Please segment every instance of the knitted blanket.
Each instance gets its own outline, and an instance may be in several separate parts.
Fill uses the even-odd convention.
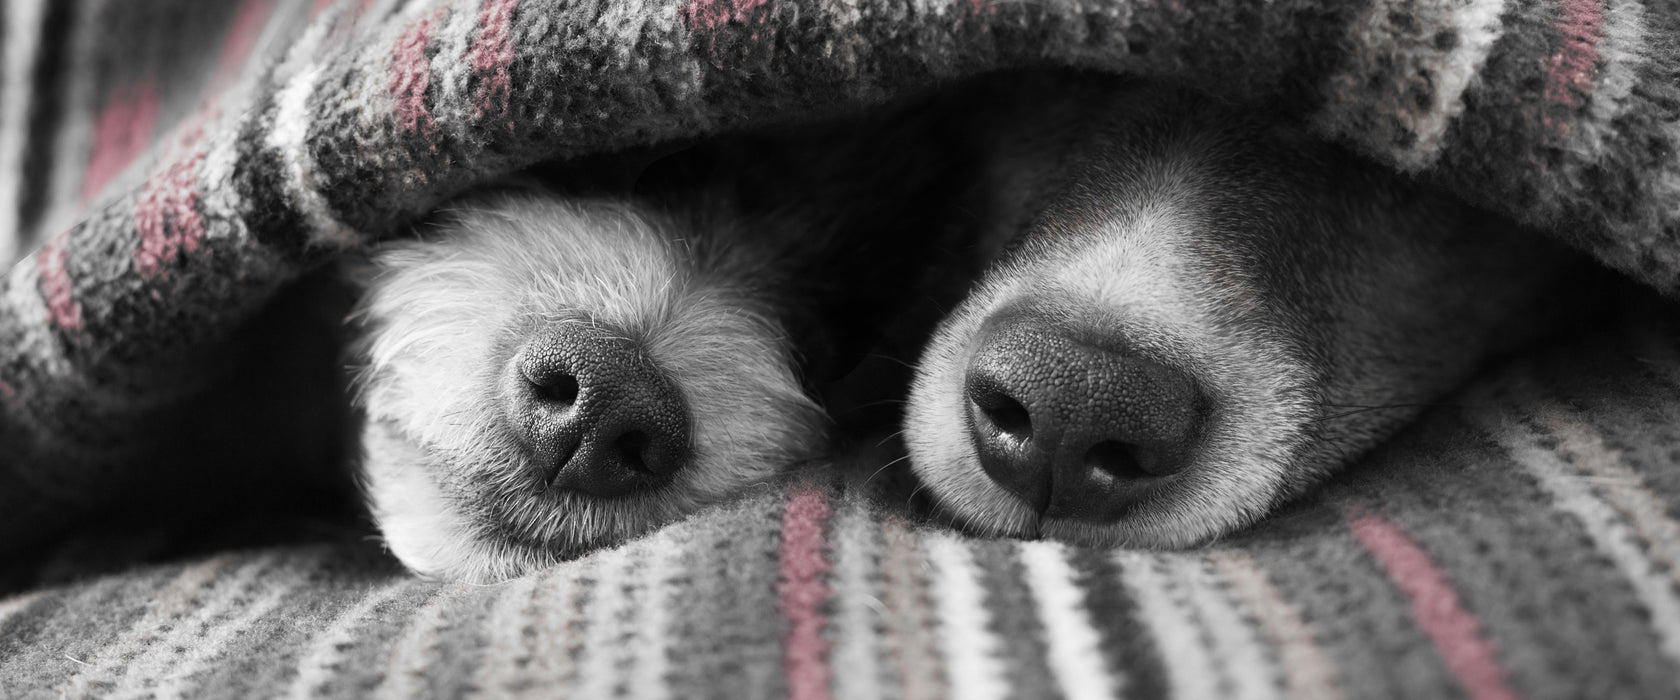
[[[19,261],[0,286],[0,557],[52,571],[54,552],[113,552],[108,538],[80,544],[70,533],[114,509],[163,511],[201,499],[167,475],[190,460],[211,472],[248,470],[248,453],[218,448],[224,431],[257,424],[296,448],[315,424],[268,408],[269,393],[206,403],[253,319],[292,282],[337,254],[396,231],[460,189],[539,161],[850,110],[989,70],[1050,64],[1133,72],[1292,105],[1325,136],[1559,237],[1652,289],[1680,289],[1680,4],[1650,0],[1315,2],[1271,0],[1008,3],[872,0],[484,1],[142,2],[26,1],[5,4],[0,31],[0,252]],[[1250,530],[1194,552],[1090,551],[1048,543],[976,540],[924,524],[873,498],[862,476],[765,490],[626,544],[499,587],[465,587],[410,579],[365,544],[284,545],[48,581],[0,603],[0,695],[307,695],[956,696],[1656,696],[1680,692],[1679,331],[1664,303],[1644,300],[1589,336],[1509,362],[1318,493]],[[333,449],[304,447],[282,455],[302,471]],[[159,446],[185,438],[203,447],[183,456]]]

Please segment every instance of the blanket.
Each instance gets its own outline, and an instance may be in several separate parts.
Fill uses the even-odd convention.
[[[454,192],[536,162],[855,110],[991,70],[1049,64],[1147,75],[1285,105],[1326,137],[1566,241],[1658,293],[1680,288],[1680,79],[1680,6],[1653,0],[1426,0],[1324,4],[1298,1],[683,0],[569,0],[133,2],[9,2],[0,23],[0,250],[19,260],[0,285],[0,558],[75,550],[79,526],[117,507],[168,510],[194,493],[143,488],[184,457],[159,445],[201,442],[210,470],[246,470],[249,453],[213,448],[224,429],[251,423],[297,438],[314,423],[269,420],[268,396],[241,394],[232,412],[206,408],[236,343],[292,283],[341,254],[397,232]],[[981,697],[1026,696],[1657,696],[1680,688],[1680,474],[1675,427],[1680,369],[1672,307],[1643,298],[1591,335],[1508,363],[1320,492],[1253,529],[1196,552],[1103,551],[963,537],[881,504],[858,478],[770,489],[632,542],[499,587],[473,588],[413,580],[355,541],[234,550],[86,576],[36,576],[0,605],[0,685],[11,695],[437,694]]]

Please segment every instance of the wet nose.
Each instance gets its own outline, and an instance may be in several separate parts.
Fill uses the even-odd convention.
[[[540,470],[546,486],[606,498],[625,496],[662,485],[688,461],[690,428],[686,404],[679,389],[635,342],[609,330],[582,323],[562,323],[534,334],[509,363],[503,382],[506,416]]]
[[[988,476],[1047,517],[1110,522],[1148,494],[1152,486],[1188,468],[1191,444],[1201,422],[1203,401],[1193,380],[1184,372],[1130,352],[1085,343],[1048,324],[1028,318],[996,322],[987,329],[968,365],[965,392],[978,459]]]

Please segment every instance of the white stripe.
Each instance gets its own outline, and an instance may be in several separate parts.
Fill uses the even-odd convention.
[[[582,658],[577,662],[578,688],[565,696],[583,698],[607,698],[615,695],[614,687],[624,680],[620,663],[634,651],[621,641],[634,635],[633,619],[637,600],[643,593],[636,570],[643,560],[639,557],[631,557],[631,547],[621,547],[597,553],[590,561],[589,575],[594,579],[593,593],[586,610],[586,629],[582,643]],[[636,595],[631,595],[629,588],[636,588]]]
[[[1414,170],[1429,166],[1442,148],[1448,125],[1463,110],[1463,93],[1478,75],[1501,31],[1505,0],[1422,0],[1415,2],[1407,18],[1427,21],[1444,14],[1448,19],[1432,21],[1430,25],[1455,31],[1457,41],[1449,50],[1437,50],[1419,38],[1416,26],[1391,27],[1389,2],[1372,3],[1364,15],[1348,25],[1353,34],[1346,39],[1358,48],[1348,57],[1352,65],[1328,78],[1327,94],[1361,94],[1362,83],[1372,71],[1380,71],[1402,84],[1423,84],[1432,98],[1428,105],[1416,106],[1409,100],[1395,100],[1380,105],[1386,115],[1401,121],[1405,130],[1417,137],[1404,151],[1391,141],[1398,135],[1386,127],[1356,130],[1357,124],[1338,121],[1347,105],[1331,104],[1320,118],[1322,127],[1333,134],[1364,143],[1371,152],[1392,155],[1401,167]],[[1369,108],[1373,105],[1351,105],[1356,108]]]
[[[603,4],[597,23],[598,39],[619,47],[643,45],[656,42],[670,46],[689,45],[688,26],[681,13],[684,3],[643,0],[619,0]],[[666,64],[662,69],[663,83],[662,92],[670,102],[683,102],[699,99],[707,73],[701,62],[701,52],[683,52],[686,60]],[[693,110],[690,114],[699,117],[702,110]],[[673,78],[678,75],[684,77],[680,84]]]
[[[1286,693],[1289,697],[1334,700],[1342,697],[1336,668],[1318,644],[1314,630],[1303,618],[1300,610],[1286,600],[1254,559],[1238,550],[1224,549],[1210,555],[1249,613],[1258,618],[1278,652],[1278,662],[1286,681]]]
[[[525,668],[533,687],[556,687],[576,679],[576,660],[572,657],[572,648],[576,641],[574,624],[580,619],[579,598],[585,592],[577,573],[582,567],[572,563],[548,570],[534,596],[533,603],[537,614],[532,623],[534,630],[533,645],[528,649],[533,661]]]
[[[1038,614],[1044,624],[1049,666],[1064,694],[1070,700],[1096,700],[1118,696],[1123,689],[1123,679],[1110,674],[1100,650],[1100,638],[1092,624],[1083,591],[1074,583],[1075,573],[1067,561],[1065,548],[1061,544],[1046,542],[1026,542],[1019,545],[1026,581],[1038,603]]]
[[[109,655],[96,664],[101,675],[107,678],[122,674],[110,691],[101,692],[101,696],[127,698],[151,694],[149,686],[159,681],[160,669],[177,670],[178,649],[200,651],[198,645],[209,631],[230,614],[275,567],[276,555],[265,554],[212,581],[205,594],[176,615],[155,620],[153,630],[141,630],[146,636],[137,653]]]
[[[29,255],[14,265],[10,272],[4,292],[4,304],[14,317],[16,326],[30,330],[21,334],[20,343],[13,348],[17,355],[39,362],[46,373],[59,377],[75,376],[76,372],[61,352],[61,345],[55,340],[48,306],[39,289],[40,273],[35,255]]]
[[[199,206],[208,220],[243,221],[241,211],[245,209],[239,188],[214,185],[234,181],[239,158],[240,127],[247,115],[237,107],[251,102],[263,71],[261,67],[271,55],[280,53],[277,45],[289,36],[308,8],[301,2],[270,5],[248,51],[224,85],[207,85],[207,89],[220,92],[201,96],[202,106],[186,120],[202,119],[203,141],[197,146],[204,155],[200,167],[199,181],[212,184],[201,189]],[[243,227],[208,226],[206,237],[213,238],[245,234]],[[300,42],[318,40],[319,36],[306,30],[292,40],[287,56],[312,46],[299,46]],[[174,134],[184,133],[176,126]],[[254,6],[247,5],[240,10],[245,11]],[[215,111],[204,112],[212,105]]]
[[[532,607],[535,593],[543,579],[540,575],[528,575],[498,585],[500,589],[485,623],[484,652],[473,673],[473,680],[469,685],[480,696],[501,697],[511,693],[519,675],[520,660],[528,657],[523,637],[528,623],[525,613]]]
[[[1605,142],[1617,134],[1613,120],[1622,115],[1635,101],[1628,99],[1639,82],[1639,73],[1649,62],[1650,46],[1646,37],[1645,8],[1636,0],[1605,1],[1603,10],[1601,39],[1595,45],[1599,58],[1596,79],[1588,104],[1592,114],[1590,119],[1581,120],[1571,129],[1579,136],[1575,139],[1585,151],[1603,158]]]
[[[499,698],[513,696],[532,688],[555,689],[568,677],[570,662],[566,641],[578,588],[574,582],[573,564],[553,568],[513,581],[498,602],[488,625],[488,646],[476,676],[472,697]]]
[[[467,128],[471,120],[471,111],[475,105],[467,89],[474,68],[465,57],[471,45],[470,40],[477,26],[478,9],[482,1],[470,4],[456,3],[454,9],[432,35],[431,44],[437,48],[437,56],[429,63],[432,74],[430,89],[435,96],[430,111],[435,121],[446,130],[457,131]]]
[[[1214,698],[1223,696],[1218,669],[1209,657],[1209,650],[1200,637],[1199,625],[1173,591],[1181,584],[1163,573],[1159,555],[1134,551],[1117,551],[1113,557],[1121,569],[1121,577],[1136,603],[1143,623],[1153,634],[1160,657],[1166,669],[1173,697],[1186,698]]]
[[[1187,593],[1186,602],[1197,614],[1212,643],[1212,658],[1220,659],[1231,683],[1229,698],[1247,700],[1267,700],[1278,697],[1281,684],[1280,673],[1268,660],[1256,635],[1256,625],[1243,617],[1235,606],[1230,593],[1219,586],[1207,556],[1182,554],[1178,555],[1164,555],[1165,568],[1183,584]]]
[[[397,700],[424,696],[428,690],[428,671],[440,662],[439,633],[454,622],[448,613],[473,590],[462,584],[453,584],[440,587],[429,600],[409,617],[408,623],[390,648],[381,683],[369,696],[375,698],[388,698]]]
[[[268,135],[268,145],[279,154],[283,171],[283,186],[289,199],[304,217],[309,227],[309,242],[314,245],[325,245],[331,247],[347,247],[355,244],[359,238],[356,232],[334,218],[319,188],[315,173],[316,165],[307,146],[307,134],[311,121],[307,106],[320,74],[320,68],[311,68],[294,75],[275,96],[276,108],[275,121]]]
[[[626,696],[643,700],[658,700],[671,696],[671,690],[666,681],[669,672],[668,643],[671,637],[668,630],[674,590],[673,581],[683,573],[680,553],[694,549],[691,536],[675,537],[669,529],[636,543],[636,548],[643,550],[639,556],[646,561],[639,577],[647,583],[640,601],[633,601],[632,610],[637,612],[635,640],[625,645],[627,651],[635,650],[635,664],[631,667]]]
[[[231,574],[215,582],[207,595],[191,607],[184,619],[169,621],[169,636],[151,640],[140,654],[117,659],[124,674],[113,689],[101,695],[113,698],[153,697],[154,687],[166,673],[178,683],[185,682],[198,661],[224,651],[216,642],[242,627],[249,609],[246,602],[257,589],[276,588],[249,605],[258,615],[272,606],[299,581],[291,567],[282,566],[277,554],[269,553],[247,562]]]
[[[253,583],[263,591],[236,614],[228,617],[210,617],[192,634],[185,653],[171,659],[167,678],[161,679],[155,691],[146,691],[144,677],[131,674],[113,695],[147,696],[164,699],[185,697],[194,689],[186,684],[211,661],[221,656],[228,645],[251,627],[252,623],[274,610],[286,596],[301,585],[314,566],[298,559],[289,558],[282,561],[276,575],[262,577]]]
[[[854,502],[849,502],[835,519],[831,539],[834,550],[835,613],[832,622],[837,633],[832,657],[834,694],[839,698],[882,698],[880,644],[884,635],[883,614],[885,607],[879,597],[879,588],[871,580],[871,573],[881,570],[875,552],[880,546],[874,519]]]
[[[1631,522],[1635,532],[1647,547],[1646,553],[1680,583],[1680,524],[1666,516],[1666,506],[1645,484],[1643,476],[1627,465],[1619,451],[1604,444],[1602,437],[1581,422],[1564,414],[1561,407],[1542,413],[1542,420],[1560,441],[1564,449],[1574,456],[1573,463],[1591,472],[1596,489]]]
[[[320,690],[336,673],[343,657],[342,649],[349,646],[358,638],[360,630],[372,617],[377,607],[422,582],[416,579],[398,579],[366,593],[351,607],[338,615],[330,624],[315,635],[298,663],[298,673],[286,695],[295,700],[318,697]]]
[[[163,624],[199,605],[202,597],[213,594],[218,586],[228,585],[225,581],[218,580],[218,574],[231,557],[221,556],[187,567],[153,597],[145,614],[121,634],[99,649],[98,653],[56,693],[60,697],[86,697],[93,694],[93,688],[109,681],[128,667],[130,657],[163,643],[159,630]],[[239,573],[248,573],[249,565]],[[179,630],[182,626],[175,624],[174,629]]]
[[[32,77],[44,16],[45,0],[11,0],[3,5],[5,36],[0,38],[5,54],[0,60],[4,67],[4,74],[0,74],[0,263],[11,264],[22,252],[22,232],[18,230],[22,188],[28,174],[22,171],[27,142],[29,109],[32,103]]]
[[[110,576],[96,579],[87,584],[62,592],[56,611],[38,625],[30,645],[8,656],[0,656],[0,675],[31,672],[37,669],[67,669],[69,664],[80,666],[87,659],[94,658],[125,630],[113,628],[114,622],[127,616],[125,610],[111,610],[111,623],[88,632],[60,622],[61,614],[75,615],[99,606],[112,606],[111,601],[133,601],[121,605],[139,605],[144,601],[165,597],[170,590],[168,582],[179,581],[179,574],[170,577],[166,572],[154,571],[136,575]],[[28,684],[31,692],[44,693],[49,688],[44,677]],[[26,598],[34,599],[44,591],[15,598],[7,602],[16,602]]]
[[[985,606],[985,594],[979,582],[972,554],[966,542],[950,534],[929,535],[924,542],[933,571],[933,596],[936,600],[951,697],[967,700],[987,700],[1008,696],[1008,687],[1000,673],[1003,665],[998,658],[998,641],[990,630],[990,615]]]
[[[1553,501],[1554,507],[1575,517],[1581,524],[1599,551],[1609,557],[1626,578],[1640,601],[1649,611],[1653,630],[1658,638],[1660,650],[1675,663],[1680,665],[1680,598],[1676,597],[1673,580],[1657,570],[1635,542],[1626,524],[1609,505],[1595,496],[1581,473],[1561,459],[1555,451],[1539,446],[1543,436],[1515,420],[1479,411],[1473,417],[1491,433],[1515,460],[1534,476]]]

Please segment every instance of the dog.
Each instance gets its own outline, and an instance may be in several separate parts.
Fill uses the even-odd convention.
[[[1268,110],[1127,77],[1027,71],[992,76],[860,118],[755,137],[730,137],[671,156],[626,158],[569,166],[540,185],[480,193],[455,201],[411,239],[387,244],[368,261],[358,311],[364,490],[392,552],[415,572],[445,578],[495,582],[627,538],[813,464],[833,445],[834,415],[869,415],[882,392],[903,398],[903,439],[912,474],[944,519],[977,534],[1060,539],[1083,544],[1181,548],[1245,527],[1387,437],[1494,355],[1530,342],[1567,316],[1557,291],[1579,263],[1560,247],[1343,152]],[[594,188],[551,184],[620,168],[636,183]],[[916,360],[913,372],[850,371],[867,355],[875,368]]]
[[[426,576],[486,582],[503,580],[577,554],[619,542],[798,470],[826,449],[831,422],[815,387],[855,365],[882,331],[879,320],[924,277],[918,268],[935,239],[922,232],[945,225],[937,203],[951,201],[955,190],[931,164],[950,162],[939,145],[895,124],[888,133],[860,118],[811,127],[763,132],[565,164],[449,203],[412,237],[383,245],[351,274],[364,291],[356,309],[357,404],[363,417],[360,480],[388,547],[407,567]]]
[[[1193,90],[1116,77],[1027,75],[990,82],[980,90],[985,104],[1010,105],[975,127],[975,147],[991,149],[984,176],[995,195],[975,239],[990,267],[933,335],[919,361],[903,424],[912,469],[947,519],[980,534],[1058,539],[1085,545],[1172,548],[1198,545],[1250,524],[1386,439],[1495,356],[1525,346],[1591,308],[1591,273],[1571,251],[1325,143],[1272,107],[1228,104]]]

